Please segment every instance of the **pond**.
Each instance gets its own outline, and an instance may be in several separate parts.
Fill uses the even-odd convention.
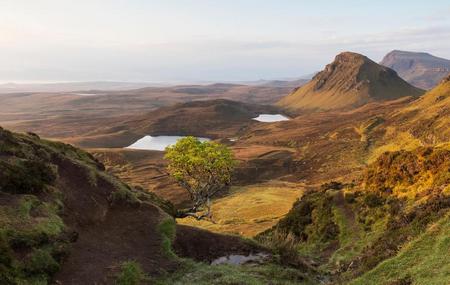
[[[260,114],[258,117],[254,118],[253,119],[260,122],[275,122],[291,120],[289,118],[283,115],[279,114]]]
[[[242,265],[248,263],[262,263],[270,257],[270,255],[266,253],[260,252],[260,253],[245,255],[231,255],[220,257],[216,259],[211,262],[211,265],[218,265],[222,264],[237,265]]]
[[[174,144],[180,139],[185,137],[183,136],[145,136],[134,143],[127,147],[126,148],[130,149],[149,150],[153,150],[164,151],[166,147]],[[201,141],[209,141],[209,139],[207,138],[197,138]]]

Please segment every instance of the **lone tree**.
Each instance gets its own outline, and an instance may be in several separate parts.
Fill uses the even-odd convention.
[[[212,196],[225,187],[230,184],[232,172],[236,163],[230,150],[225,146],[215,142],[206,141],[202,142],[196,138],[192,137],[187,137],[179,140],[173,145],[166,148],[166,153],[165,158],[169,160],[167,169],[171,176],[175,178],[180,185],[189,192],[190,197],[192,201],[192,208],[179,211],[177,217],[182,218],[190,216],[194,217],[198,220],[205,218],[211,218],[210,200]]]

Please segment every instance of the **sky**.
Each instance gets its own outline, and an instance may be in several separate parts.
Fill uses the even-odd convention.
[[[197,81],[241,81],[267,79],[295,78],[320,70],[341,51],[352,51],[361,53],[378,62],[388,52],[394,49],[428,52],[441,57],[450,58],[450,4],[449,0],[417,1],[318,0],[314,1],[290,0],[66,0],[0,0],[0,82],[41,82],[86,81],[192,82]]]

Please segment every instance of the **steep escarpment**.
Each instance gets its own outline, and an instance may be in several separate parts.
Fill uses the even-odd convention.
[[[315,75],[311,81],[293,92],[289,95],[278,102],[278,105],[290,110],[304,111],[346,109],[355,108],[370,102],[392,100],[407,96],[418,96],[422,94],[421,90],[410,85],[398,76],[394,70],[381,66],[364,56],[356,53],[349,52],[345,52],[336,56],[334,61],[326,66],[324,70]]]
[[[90,155],[69,145],[43,140],[34,134],[16,134],[0,128],[0,284],[46,284],[52,282],[60,282],[64,284],[111,284],[119,273],[121,264],[130,260],[139,263],[143,270],[149,274],[156,274],[175,265],[164,253],[161,248],[163,237],[158,231],[158,224],[171,217],[160,208],[164,208],[169,214],[172,210],[170,204],[164,202],[153,195],[135,190],[105,172],[103,166]]]
[[[394,70],[405,80],[412,85],[422,89],[430,89],[436,86],[450,71],[450,60],[434,56],[428,53],[420,52],[413,52],[394,50],[387,54],[380,63],[382,65],[390,68]]]

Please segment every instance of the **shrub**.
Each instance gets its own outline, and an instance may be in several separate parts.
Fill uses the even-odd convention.
[[[371,208],[379,207],[379,206],[383,205],[384,201],[382,197],[375,193],[368,193],[364,198],[364,204]]]
[[[330,181],[330,182],[322,184],[321,186],[321,190],[339,190],[343,189],[344,185],[340,182],[334,181]]]
[[[45,185],[53,183],[57,177],[57,167],[39,160],[17,160],[16,163],[9,163],[5,161],[0,161],[0,190],[6,192],[20,194],[39,193],[44,189]]]
[[[137,285],[141,284],[141,282],[147,278],[140,265],[140,264],[135,261],[127,261],[122,263],[121,267],[121,271],[117,278],[116,283],[118,285]]]
[[[48,251],[42,249],[34,250],[30,258],[26,263],[25,267],[25,271],[31,274],[42,274],[50,276],[57,272],[60,267],[59,265]]]
[[[171,218],[168,218],[159,224],[158,229],[158,230],[162,237],[162,249],[165,254],[170,257],[175,258],[176,256],[172,249],[172,243],[175,238],[176,233],[176,229],[175,220]]]

